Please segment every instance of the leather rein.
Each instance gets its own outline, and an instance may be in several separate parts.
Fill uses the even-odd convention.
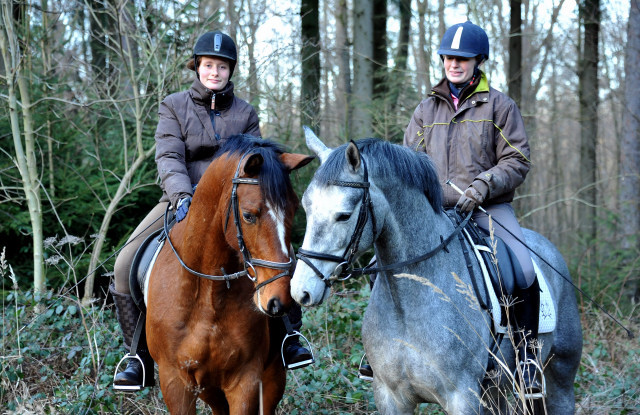
[[[245,276],[247,276],[252,282],[257,283],[257,277],[252,277],[248,270],[252,268],[254,275],[258,276],[254,266],[282,270],[283,271],[271,278],[256,285],[254,290],[257,291],[266,285],[288,275],[293,264],[293,260],[291,257],[288,262],[275,262],[251,257],[250,253],[244,242],[240,219],[239,206],[237,192],[237,188],[239,184],[260,185],[259,179],[250,178],[238,178],[240,165],[246,154],[240,158],[232,183],[233,183],[230,203],[227,209],[227,215],[225,223],[225,233],[231,210],[233,211],[235,227],[237,232],[236,235],[240,252],[243,258],[243,270],[229,274],[221,267],[222,275],[213,275],[202,273],[192,269],[184,263],[174,246],[169,236],[168,221],[170,206],[168,205],[165,213],[164,222],[164,232],[171,248],[182,267],[190,273],[199,277],[214,281],[226,281],[227,288],[230,288],[230,281]]]
[[[376,223],[369,190],[370,186],[366,164],[364,158],[361,158],[363,166],[363,182],[342,181],[332,180],[327,182],[328,185],[334,185],[344,187],[360,188],[364,190],[356,227],[349,243],[342,256],[333,255],[302,249],[298,250],[297,258],[306,263],[329,288],[336,281],[344,281],[354,276],[374,274],[399,268],[426,260],[434,256],[442,250],[446,250],[447,245],[464,229],[472,215],[472,211],[456,226],[452,233],[445,238],[440,236],[441,243],[424,254],[408,260],[378,267],[367,266],[359,268],[352,268],[353,263],[364,228],[367,222],[368,214],[371,213],[371,220],[375,241]],[[309,259],[315,259],[339,263],[332,273],[326,277]]]

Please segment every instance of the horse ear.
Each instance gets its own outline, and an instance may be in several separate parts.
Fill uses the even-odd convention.
[[[315,134],[307,125],[303,127],[305,134],[305,136],[307,147],[315,153],[320,159],[321,164],[325,162],[329,155],[331,151]]]
[[[352,139],[347,146],[345,154],[346,160],[348,164],[353,172],[357,172],[359,170],[361,162],[361,156],[359,151],[354,141]]]
[[[264,162],[263,156],[259,153],[255,153],[250,155],[247,159],[243,168],[245,174],[250,177],[258,176],[262,166]]]
[[[302,154],[290,153],[284,153],[280,155],[281,161],[288,171],[289,172],[303,167],[312,161],[316,157]]]

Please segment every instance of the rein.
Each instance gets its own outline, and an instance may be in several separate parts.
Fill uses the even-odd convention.
[[[170,207],[169,204],[165,213],[164,222],[164,232],[171,248],[182,267],[192,274],[205,279],[216,281],[226,281],[228,290],[231,287],[229,281],[235,279],[246,276],[253,282],[257,282],[257,277],[253,277],[248,271],[249,268],[253,270],[254,275],[258,276],[254,266],[275,269],[282,269],[284,271],[267,280],[260,283],[255,286],[255,291],[259,291],[260,289],[268,284],[288,275],[294,260],[290,258],[288,262],[275,262],[262,259],[252,258],[248,249],[245,245],[240,220],[240,216],[237,192],[238,184],[260,185],[259,179],[249,178],[238,178],[240,165],[246,154],[241,157],[232,180],[232,187],[231,200],[227,212],[227,220],[225,223],[225,232],[229,216],[229,211],[233,210],[234,221],[236,228],[236,235],[240,252],[243,258],[243,270],[235,273],[229,274],[221,267],[222,275],[215,275],[205,274],[194,270],[187,266],[181,258],[170,239],[168,227],[168,219]]]
[[[339,181],[333,180],[326,183],[330,185],[345,187],[362,188],[364,190],[356,227],[349,243],[342,256],[333,255],[301,249],[298,250],[297,258],[305,262],[329,288],[334,281],[345,281],[353,276],[368,275],[391,270],[426,260],[434,256],[442,250],[446,250],[446,246],[464,229],[472,215],[471,211],[456,227],[451,234],[444,238],[440,236],[441,243],[424,254],[414,258],[400,262],[373,268],[369,267],[351,268],[368,216],[369,211],[371,215],[373,232],[375,241],[376,226],[374,214],[369,191],[370,186],[366,164],[364,158],[362,160],[364,173],[362,182]],[[329,277],[322,274],[309,259],[315,259],[339,263]]]

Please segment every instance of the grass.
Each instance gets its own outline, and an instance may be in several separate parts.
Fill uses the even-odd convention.
[[[0,408],[1,414],[167,414],[158,386],[136,394],[115,393],[110,386],[115,366],[122,355],[119,331],[112,306],[103,301],[88,308],[81,307],[77,298],[68,294],[48,292],[43,298],[35,298],[31,292],[20,291],[12,282],[12,271],[2,257],[3,294],[2,299],[2,340],[0,346]],[[343,285],[326,305],[305,311],[303,331],[315,347],[316,365],[289,373],[287,389],[279,410],[279,414],[376,414],[371,385],[357,378],[357,367],[363,352],[360,339],[361,319],[368,297],[368,289],[362,281],[354,281]],[[638,338],[628,339],[625,332],[602,313],[586,305],[582,313],[584,345],[581,365],[575,384],[577,414],[630,414],[640,412],[640,393],[637,388],[640,375],[640,344]],[[636,333],[640,332],[637,309],[633,307],[625,314],[618,309],[615,316]],[[421,414],[442,413],[435,405],[423,405],[415,412]],[[198,413],[211,413],[201,405]]]

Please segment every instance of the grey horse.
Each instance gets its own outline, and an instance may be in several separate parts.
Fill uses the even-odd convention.
[[[302,202],[307,218],[307,227],[303,243],[298,253],[299,260],[291,284],[292,297],[303,306],[318,306],[329,296],[332,281],[344,277],[357,257],[373,246],[379,270],[363,320],[362,337],[365,350],[374,373],[373,386],[376,405],[381,414],[412,414],[419,403],[437,403],[449,414],[501,413],[508,409],[523,410],[525,404],[518,406],[517,394],[510,395],[516,359],[510,336],[504,336],[497,349],[489,312],[477,305],[487,301],[485,290],[474,290],[472,278],[479,272],[478,262],[473,262],[473,273],[469,272],[462,248],[463,242],[454,236],[458,229],[441,209],[442,189],[435,170],[427,155],[381,140],[365,139],[343,145],[333,150],[325,146],[310,129],[305,128],[307,146],[320,158],[321,164],[304,194]],[[564,278],[542,261],[539,268],[547,277],[549,289],[558,316],[555,331],[539,335],[539,358],[543,364],[546,381],[546,398],[533,407],[554,415],[574,413],[575,400],[573,387],[582,349],[581,323],[576,301],[566,265],[557,249],[545,238],[530,230],[524,230],[527,244],[565,277]],[[492,377],[487,375],[487,365],[492,355],[497,363]]]

